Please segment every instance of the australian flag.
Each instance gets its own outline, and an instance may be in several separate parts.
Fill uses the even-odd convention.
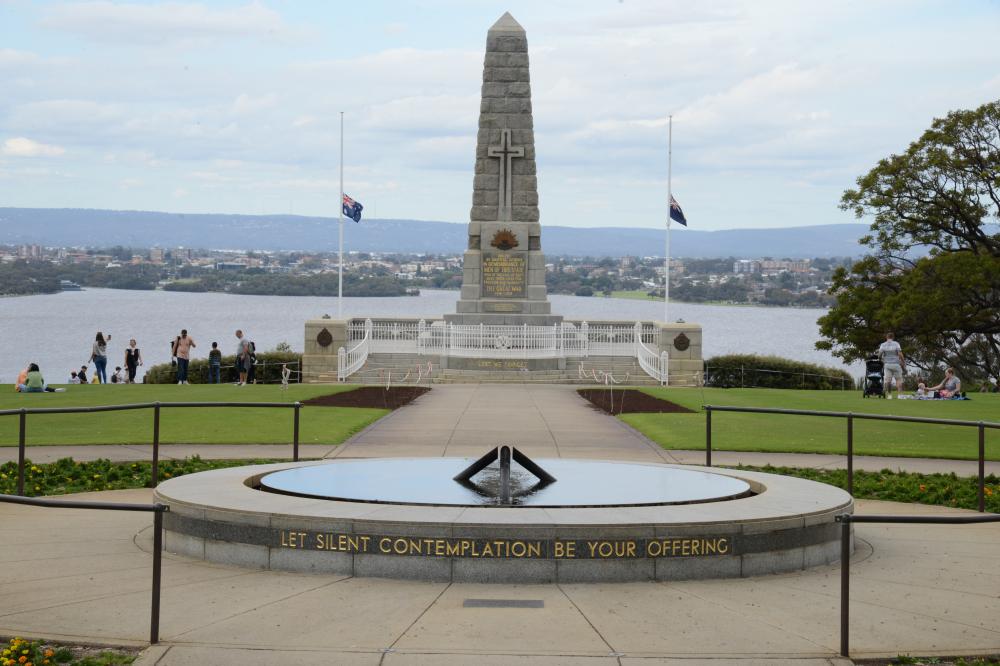
[[[687,226],[687,222],[683,212],[679,204],[671,194],[670,201],[670,218],[675,221],[686,227]],[[345,205],[345,212],[346,210],[346,203]]]
[[[349,218],[353,219],[356,223],[360,223],[363,208],[362,204],[352,199],[348,195],[344,194],[343,197],[343,214]]]

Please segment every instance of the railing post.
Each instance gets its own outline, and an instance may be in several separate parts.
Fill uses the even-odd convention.
[[[294,404],[293,433],[293,462],[299,462],[299,445],[300,423],[300,416],[301,402],[297,401]]]
[[[338,349],[338,367],[337,371],[338,375],[338,381],[342,382],[346,380],[345,369],[347,360],[346,350],[343,346]]]
[[[706,417],[706,466],[711,467],[712,465],[712,409],[711,405],[705,405]]]
[[[660,384],[665,387],[669,385],[669,363],[668,352],[662,351],[660,355],[660,365],[661,373]]]
[[[984,492],[985,488],[985,429],[984,422],[978,421],[978,512],[985,512],[985,496]]]
[[[25,466],[26,450],[26,420],[27,412],[25,408],[21,408],[19,416],[18,463],[18,471],[17,494],[24,497]]]
[[[846,658],[849,654],[849,613],[850,591],[850,549],[851,523],[847,520],[842,520],[841,539],[841,616],[840,639],[840,654]]]
[[[159,401],[154,403],[154,410],[152,454],[151,473],[152,487],[155,488],[158,486],[158,469],[159,451],[160,429],[160,412],[161,406]]]
[[[853,450],[853,413],[848,413],[847,420],[847,492],[853,496],[854,489]]]
[[[585,320],[581,325],[581,332],[583,340],[583,352],[582,356],[585,358],[589,357],[590,342],[589,331],[589,323]]]
[[[154,514],[153,557],[152,590],[150,633],[150,643],[156,645],[159,640],[160,600],[161,576],[162,548],[163,518],[163,510],[156,510]]]

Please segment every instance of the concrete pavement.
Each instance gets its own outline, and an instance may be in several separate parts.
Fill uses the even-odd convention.
[[[588,585],[508,585],[450,584],[246,570],[168,555],[164,557],[161,630],[163,645],[146,652],[139,665],[242,664],[250,660],[304,664],[683,664],[711,658],[716,663],[836,664],[839,612],[839,565],[792,574],[728,580]],[[20,635],[72,642],[142,645],[148,634],[151,569],[151,520],[148,514],[88,512],[0,504],[0,635]],[[857,551],[852,562],[852,655],[861,656],[929,655],[987,653],[1000,651],[1000,575],[995,567],[1000,529],[996,524],[953,527],[857,525]],[[872,513],[955,514],[951,509],[862,501],[858,511]],[[466,608],[467,598],[542,602],[535,608]],[[80,495],[80,499],[149,502],[148,489]]]
[[[521,664],[525,666],[629,664],[775,664],[847,664],[838,658],[839,565],[790,574],[742,579],[590,585],[502,585],[452,584],[246,570],[166,555],[163,573],[162,644],[147,651],[137,664],[167,666],[281,661],[298,664]],[[151,567],[151,517],[147,514],[75,511],[0,504],[0,635],[20,635],[72,642],[143,645],[148,637]],[[1000,526],[858,525],[852,569],[852,655],[861,656],[980,654],[1000,652],[1000,575],[996,567]],[[532,455],[702,462],[703,452],[664,452],[620,421],[592,410],[566,387],[442,386],[368,428],[340,447],[302,454],[334,457],[475,455],[499,443],[513,443]],[[959,511],[938,507],[859,501],[859,513],[953,514]],[[288,447],[204,447],[227,457],[288,457]],[[151,490],[81,494],[80,499],[149,502]],[[466,599],[536,602],[532,608],[466,608]],[[763,464],[758,454],[716,454],[715,462]],[[813,467],[837,463],[835,456],[805,456]],[[115,447],[116,451],[147,458],[142,447]],[[766,458],[773,464],[794,464],[783,454]],[[178,446],[165,455],[188,456],[190,450]],[[891,466],[876,458],[876,469]]]

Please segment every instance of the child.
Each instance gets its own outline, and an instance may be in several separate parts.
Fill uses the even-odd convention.
[[[80,369],[77,374],[79,382],[77,383],[84,385],[90,383],[86,375],[87,367],[86,365],[80,367]]]
[[[72,371],[70,377],[69,382],[67,383],[74,384],[80,384],[80,380],[76,371]]]
[[[218,343],[213,341],[211,346],[212,347],[209,353],[209,383],[216,384],[220,383],[220,374],[222,356],[221,352],[218,348]]]
[[[288,390],[288,383],[291,371],[284,362],[281,367],[281,390]]]
[[[115,370],[111,378],[111,383],[122,383],[123,381],[122,370],[120,366],[116,366]]]

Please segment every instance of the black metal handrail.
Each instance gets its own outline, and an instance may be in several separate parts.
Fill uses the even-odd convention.
[[[150,627],[150,644],[157,644],[159,640],[160,600],[163,540],[163,513],[169,511],[169,506],[160,503],[146,504],[99,502],[85,502],[73,500],[46,498],[31,498],[12,495],[0,494],[0,502],[52,508],[146,512],[152,512],[154,516],[152,588]]]
[[[849,635],[850,569],[851,523],[912,524],[966,524],[1000,522],[1000,514],[991,514],[982,515],[948,516],[908,516],[843,514],[836,517],[836,521],[841,523],[841,614],[840,637],[840,654],[845,657],[849,657]]]
[[[157,486],[159,479],[158,471],[160,435],[160,411],[165,408],[288,408],[294,409],[292,442],[293,450],[293,461],[298,462],[299,456],[300,413],[302,404],[297,401],[293,403],[283,402],[160,402],[155,402],[85,407],[37,407],[6,410],[0,410],[0,417],[19,415],[17,496],[24,496],[27,416],[33,414],[92,413],[149,409],[153,409],[152,456],[151,473],[153,488]]]
[[[753,407],[703,405],[706,415],[706,466],[712,467],[712,412],[731,412],[843,418],[847,420],[846,440],[847,474],[847,492],[853,495],[854,487],[854,474],[853,423],[855,419],[970,427],[975,427],[978,431],[978,512],[985,512],[985,432],[987,428],[1000,429],[1000,423],[983,421],[976,421],[861,413]]]

